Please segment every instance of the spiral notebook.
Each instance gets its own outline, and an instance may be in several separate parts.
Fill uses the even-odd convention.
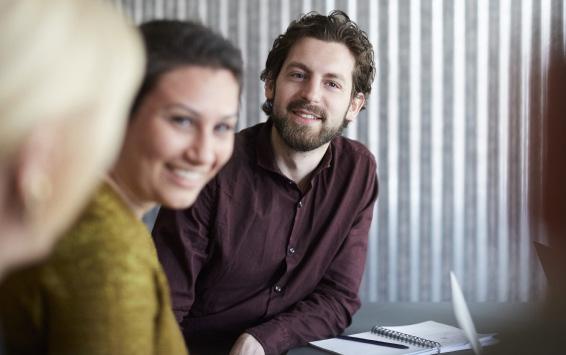
[[[334,338],[308,343],[312,346],[334,354],[349,355],[357,355],[361,354],[374,355],[419,355],[443,353],[467,349],[471,349],[471,345],[463,331],[456,327],[433,321],[428,321],[404,326],[388,326],[384,327],[374,326],[371,331],[352,335],[356,337],[407,345],[409,349],[397,349],[352,341]],[[488,346],[497,342],[494,334],[477,334],[482,346]]]

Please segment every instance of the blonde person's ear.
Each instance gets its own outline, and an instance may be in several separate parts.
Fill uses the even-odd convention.
[[[53,188],[51,180],[47,173],[36,168],[35,171],[26,173],[24,178],[22,178],[21,189],[23,211],[26,218],[33,222],[37,220],[47,204],[51,197]]]
[[[354,121],[357,117],[358,113],[360,112],[363,107],[365,103],[365,95],[362,93],[357,93],[351,100],[345,119],[350,122]]]
[[[48,212],[57,210],[59,206],[53,203],[55,178],[54,173],[58,167],[55,161],[54,147],[57,143],[56,129],[52,128],[50,124],[46,123],[31,132],[26,138],[22,139],[9,161],[3,161],[0,168],[2,175],[0,179],[0,205],[2,230],[4,234],[0,240],[0,280],[7,271],[23,264],[46,256],[56,239],[52,238],[46,238],[45,235],[49,235],[49,229],[46,222],[50,222],[51,216]]]
[[[17,198],[22,210],[22,217],[28,222],[33,224],[38,223],[47,207],[52,197],[53,189],[53,178],[50,173],[56,163],[55,151],[56,139],[51,128],[45,126],[40,129],[33,130],[23,143],[14,166],[15,186],[14,186]]]

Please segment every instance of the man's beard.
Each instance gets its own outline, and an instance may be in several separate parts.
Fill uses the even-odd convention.
[[[274,106],[271,118],[277,131],[287,146],[296,151],[303,152],[307,152],[315,149],[329,142],[334,138],[342,133],[343,129],[347,126],[348,122],[345,118],[346,113],[340,125],[334,126],[329,126],[327,120],[327,115],[324,110],[309,104],[303,100],[296,100],[289,103],[286,112],[290,113],[294,110],[299,109],[304,109],[312,112],[321,118],[321,130],[317,133],[311,132],[311,127],[308,125],[300,125],[295,123],[287,114],[279,115],[276,111]]]

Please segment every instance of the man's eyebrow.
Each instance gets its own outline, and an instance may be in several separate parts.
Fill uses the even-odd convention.
[[[325,75],[325,77],[339,80],[340,81],[345,81],[345,77],[343,75],[334,73],[329,73]]]
[[[311,72],[310,68],[304,64],[300,62],[289,62],[286,67],[289,68],[298,68],[307,72]]]
[[[286,65],[287,68],[297,68],[309,73],[313,71],[309,68],[309,67],[304,64],[300,62],[291,62]],[[328,78],[335,79],[342,81],[345,81],[346,79],[343,75],[336,73],[326,73],[325,72],[324,77]]]

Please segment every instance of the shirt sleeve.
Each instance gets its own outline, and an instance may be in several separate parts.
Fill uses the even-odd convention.
[[[171,293],[172,305],[176,320],[183,327],[183,319],[189,314],[195,298],[195,289],[196,279],[207,259],[208,253],[210,225],[215,217],[215,211],[216,181],[212,180],[203,190],[194,205],[190,209],[182,210],[173,210],[165,208],[161,208],[152,232],[159,258],[167,276]]]
[[[312,293],[285,312],[279,314],[270,320],[246,331],[254,337],[262,344],[266,354],[279,354],[293,347],[303,345],[310,341],[331,337],[341,333],[351,322],[352,316],[359,308],[361,303],[358,294],[367,255],[367,245],[369,230],[373,214],[373,209],[378,191],[377,178],[374,165],[372,171],[369,172],[368,181],[357,217],[344,242],[319,284]]]

